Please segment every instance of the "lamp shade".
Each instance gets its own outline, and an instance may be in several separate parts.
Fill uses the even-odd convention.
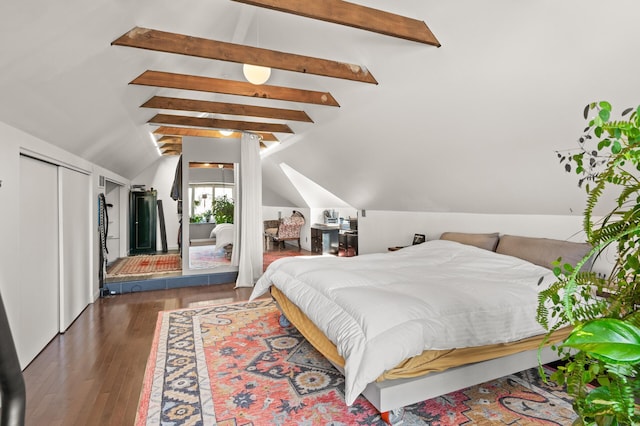
[[[267,67],[258,66],[254,65],[244,64],[243,67],[243,73],[246,79],[251,83],[256,85],[260,85],[265,83],[269,79],[271,72],[271,68]]]

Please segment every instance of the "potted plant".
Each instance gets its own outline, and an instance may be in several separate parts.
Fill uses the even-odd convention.
[[[225,195],[214,198],[212,207],[212,211],[215,218],[215,223],[233,223],[234,217],[234,204],[232,199],[230,199]]]
[[[551,378],[566,388],[574,400],[574,409],[579,416],[577,424],[622,425],[640,423],[640,314],[638,310],[640,296],[640,107],[625,109],[617,121],[611,118],[612,107],[607,101],[586,105],[584,116],[588,124],[579,140],[578,149],[567,152],[558,152],[559,161],[566,171],[579,174],[578,184],[586,189],[587,201],[584,216],[584,229],[587,240],[593,247],[592,251],[576,265],[564,264],[560,258],[553,269],[558,281],[540,294],[537,316],[539,322],[551,333],[565,326],[573,327],[571,334],[557,349],[563,360]],[[609,247],[616,249],[616,260],[609,275],[597,274],[582,267]],[[604,191],[617,197],[612,208],[601,219],[594,216],[594,209],[602,203]]]
[[[192,223],[200,223],[204,221],[204,217],[201,215],[195,214],[197,215],[191,215],[189,218],[189,222]]]

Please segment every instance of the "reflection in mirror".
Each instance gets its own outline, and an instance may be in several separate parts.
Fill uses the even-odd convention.
[[[230,265],[233,247],[234,228],[234,202],[235,196],[234,165],[230,163],[221,163],[189,162],[189,184],[187,198],[189,221],[189,269],[209,269]]]

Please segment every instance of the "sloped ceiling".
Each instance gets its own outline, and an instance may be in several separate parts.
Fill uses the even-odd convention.
[[[637,55],[640,50],[640,3],[633,0],[614,0],[604,3],[593,0],[515,2],[511,0],[403,0],[358,0],[364,5],[423,20],[443,44],[440,48],[225,0],[192,0],[188,2],[107,0],[46,2],[31,0],[10,0],[0,3],[3,24],[0,43],[0,120],[131,179],[160,158],[147,121],[159,111],[138,107],[154,95],[238,102],[238,97],[131,85],[127,84],[148,69],[243,81],[240,64],[114,46],[110,43],[136,26],[364,65],[380,83],[375,85],[275,70],[267,84],[329,92],[341,103],[339,108],[246,98],[242,102],[281,108],[304,109],[314,123],[288,122],[295,134],[278,134],[281,143],[263,153],[265,198],[276,204],[300,205],[301,197],[292,189],[278,164],[284,163],[354,207],[367,209],[496,213],[579,214],[585,199],[574,178],[561,171],[553,151],[572,147],[584,124],[580,114],[585,103],[606,98],[620,109],[640,103],[640,60]]]

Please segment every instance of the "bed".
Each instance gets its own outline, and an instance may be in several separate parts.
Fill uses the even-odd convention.
[[[284,314],[312,344],[345,374],[345,401],[349,406],[361,392],[382,413],[416,402],[537,365],[538,347],[545,330],[536,322],[537,293],[556,281],[550,268],[552,261],[560,257],[573,264],[588,252],[589,245],[556,240],[493,234],[448,233],[435,240],[396,251],[346,258],[319,256],[282,258],[271,264],[256,284],[251,299],[270,291]],[[542,352],[543,363],[555,359],[554,351],[548,350]],[[560,332],[554,339],[558,340],[564,337]]]

